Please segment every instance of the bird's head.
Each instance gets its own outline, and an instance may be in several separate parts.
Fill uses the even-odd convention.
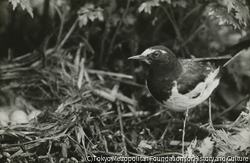
[[[172,60],[176,58],[173,52],[169,49],[164,46],[154,46],[145,50],[142,54],[130,57],[127,59],[134,59],[144,61],[148,64],[155,63],[163,64],[167,64]]]

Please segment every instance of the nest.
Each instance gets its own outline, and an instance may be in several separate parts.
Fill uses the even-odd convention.
[[[34,52],[15,59],[10,63],[1,66],[1,91],[8,92],[12,92],[7,98],[14,98],[13,102],[3,102],[3,106],[18,107],[16,99],[21,98],[26,101],[25,108],[29,115],[31,109],[41,110],[40,114],[27,123],[21,124],[12,124],[5,126],[1,126],[0,129],[2,160],[15,160],[33,162],[53,161],[57,162],[65,159],[78,160],[83,160],[88,156],[104,153],[108,155],[111,153],[117,155],[123,154],[125,148],[123,142],[124,137],[121,129],[119,129],[119,116],[117,119],[117,111],[113,109],[118,107],[120,119],[122,110],[126,107],[132,108],[136,105],[136,101],[124,95],[119,89],[119,80],[131,81],[132,76],[123,74],[87,69],[85,59],[78,54],[73,58],[71,54],[65,51],[57,52],[49,50],[45,54],[46,60],[42,60],[38,53]],[[117,133],[111,130],[118,127]],[[108,151],[118,151],[114,153]],[[137,114],[135,110],[133,114]],[[126,116],[134,116],[130,114]]]

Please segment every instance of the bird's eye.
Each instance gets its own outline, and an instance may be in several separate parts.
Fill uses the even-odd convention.
[[[160,51],[157,51],[153,52],[153,54],[154,57],[158,57],[162,54],[161,53]]]

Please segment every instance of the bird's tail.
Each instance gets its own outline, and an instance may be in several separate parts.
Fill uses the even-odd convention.
[[[224,63],[222,67],[224,67],[228,64],[238,56],[240,55],[243,49],[237,53],[232,57],[225,63]]]
[[[230,59],[225,62],[222,67],[225,67],[227,65],[239,55],[241,54],[242,50],[246,49],[250,47],[250,39],[248,40],[242,41],[228,48],[222,52],[219,53],[219,56],[230,56]]]
[[[250,39],[247,40],[243,41],[242,41],[228,48],[222,52],[219,53],[219,56],[231,55],[231,57],[235,56],[235,55],[244,49],[248,48],[249,46],[250,48]]]

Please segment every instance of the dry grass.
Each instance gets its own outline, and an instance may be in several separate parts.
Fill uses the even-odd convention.
[[[138,110],[138,104],[135,99],[125,95],[120,89],[121,81],[135,85],[130,75],[123,74],[90,69],[89,63],[81,56],[79,50],[75,56],[66,51],[50,49],[46,51],[44,63],[39,58],[37,53],[27,54],[26,58],[32,58],[28,63],[22,64],[23,58],[17,58],[14,63],[7,66],[1,66],[1,91],[7,91],[14,92],[25,99],[30,104],[28,108],[33,107],[43,112],[27,124],[20,124],[4,126],[0,126],[0,150],[2,151],[0,160],[7,162],[15,161],[24,162],[84,162],[87,156],[177,156],[183,156],[182,150],[182,144],[186,147],[190,145],[190,141],[181,143],[182,137],[182,129],[183,121],[178,119],[184,115],[175,113],[174,119],[169,112],[157,110],[151,117],[149,111]],[[197,132],[202,132],[206,134],[203,137],[207,136],[210,130],[195,123],[186,122],[186,137],[192,140],[194,138],[193,134]],[[160,106],[152,106],[156,109]]]
[[[123,126],[123,116],[131,119],[135,119],[144,113],[135,111],[136,101],[124,95],[119,89],[119,82],[112,79],[127,80],[131,82],[132,76],[118,73],[107,72],[89,69],[86,66],[85,59],[80,57],[78,53],[74,58],[71,54],[65,51],[55,52],[49,49],[46,54],[45,66],[43,68],[41,60],[37,57],[35,61],[33,60],[26,64],[21,63],[22,58],[17,58],[15,63],[1,66],[1,71],[2,91],[17,93],[28,101],[37,109],[43,111],[40,115],[27,124],[20,124],[4,126],[0,127],[2,158],[4,160],[18,160],[22,162],[57,162],[62,159],[83,160],[88,156],[101,155],[126,155],[128,154]],[[33,55],[39,55],[36,53],[32,53],[25,56],[27,60]],[[131,112],[125,113],[124,107],[129,108]]]

